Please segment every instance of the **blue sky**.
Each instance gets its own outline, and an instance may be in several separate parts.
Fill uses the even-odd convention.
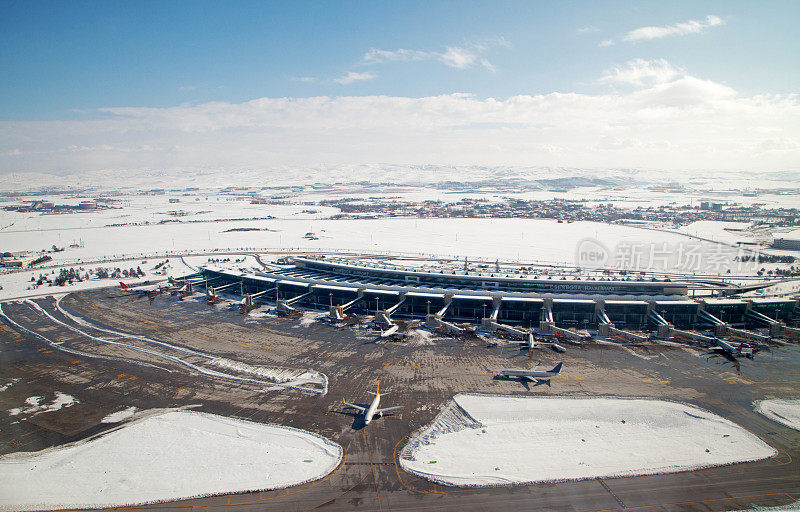
[[[50,2],[0,0],[0,172],[71,172],[116,169],[268,169],[284,165],[392,163],[725,169],[797,169],[800,164],[800,38],[797,34],[800,2],[537,2],[533,1],[483,2],[208,2],[204,1]]]
[[[799,2],[435,2],[207,2],[3,2],[0,6],[0,62],[4,77],[0,82],[0,118],[10,120],[74,118],[73,109],[87,110],[114,106],[165,106],[212,101],[239,102],[261,97],[376,94],[415,97],[461,92],[491,97],[558,92],[598,92],[608,87],[593,82],[607,68],[634,58],[662,58],[703,78],[726,84],[745,94],[797,92],[800,76],[800,37],[796,34],[800,13]],[[494,67],[494,72],[479,64],[462,69],[431,60],[367,64],[362,58],[370,49],[444,52],[449,47],[468,48],[473,45],[489,46],[481,55]],[[619,42],[621,36],[637,27],[669,25],[690,20],[702,20],[711,13],[725,22],[699,33],[633,42]],[[332,81],[352,71],[376,78],[344,84]],[[610,38],[618,43],[603,48],[597,44]]]

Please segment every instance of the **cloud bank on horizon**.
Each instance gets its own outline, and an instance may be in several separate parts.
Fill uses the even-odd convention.
[[[602,94],[557,93],[513,96],[506,99],[483,98],[461,93],[425,97],[367,96],[262,98],[240,103],[218,102],[162,108],[126,107],[100,109],[107,119],[0,123],[0,168],[4,171],[62,172],[104,169],[218,169],[269,168],[273,166],[389,162],[416,164],[489,165],[527,165],[581,167],[633,167],[675,169],[712,169],[797,170],[800,159],[800,101],[796,95],[740,95],[731,87],[691,75],[663,59],[635,59],[607,70],[597,81],[616,89]]]
[[[623,19],[601,4],[574,9],[543,2],[511,2],[501,14],[489,2],[466,5],[458,14],[441,5],[399,9],[382,4],[344,16],[340,5],[324,5],[312,20],[304,10],[285,3],[276,7],[281,17],[267,16],[263,4],[222,8],[208,1],[204,9],[185,11],[169,5],[139,15],[112,4],[104,10],[43,9],[22,5],[0,6],[18,22],[4,24],[10,43],[0,54],[8,63],[0,97],[0,173],[82,173],[94,171],[268,171],[289,166],[324,169],[371,164],[608,169],[619,168],[720,171],[800,171],[800,97],[796,91],[798,71],[786,61],[796,57],[792,3],[781,4],[783,15],[765,30],[766,13],[750,5],[728,5],[725,12],[709,13],[691,3],[630,10]],[[184,33],[159,29],[151,21],[156,13],[185,17]],[[60,33],[51,29],[69,26],[72,18],[82,19],[86,30]],[[106,19],[118,20],[113,41],[104,31]],[[200,30],[212,19],[220,22],[217,31]]]

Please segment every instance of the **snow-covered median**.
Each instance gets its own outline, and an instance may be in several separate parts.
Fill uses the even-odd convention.
[[[172,411],[133,423],[95,439],[34,453],[19,453],[0,457],[0,479],[3,490],[0,494],[0,510],[21,510],[112,507],[216,494],[282,488],[318,479],[332,471],[340,462],[343,452],[340,446],[320,436],[296,429],[261,424],[192,411]]]
[[[796,430],[800,430],[800,400],[796,399],[792,400],[788,399],[769,399],[756,402],[755,407],[756,411],[770,419]]]
[[[666,473],[761,459],[776,455],[776,451],[751,433],[724,418],[690,405],[649,399],[524,397],[458,394],[430,426],[417,433],[400,453],[400,464],[407,471],[442,484],[468,486],[494,486],[644,474]]]

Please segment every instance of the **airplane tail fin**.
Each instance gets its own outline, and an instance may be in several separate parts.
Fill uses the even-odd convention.
[[[125,290],[129,290],[130,288],[131,287],[122,282],[119,282],[121,289]]]
[[[560,362],[550,371],[556,373],[560,373],[563,363],[564,362]]]

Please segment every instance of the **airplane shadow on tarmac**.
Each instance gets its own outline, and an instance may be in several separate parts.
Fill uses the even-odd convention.
[[[546,385],[551,388],[551,379],[539,379],[531,385],[531,381],[525,378],[504,378],[498,375],[499,376],[495,376],[495,380],[513,380],[518,382],[523,385],[527,391],[531,391],[532,386],[534,388],[542,385]]]

